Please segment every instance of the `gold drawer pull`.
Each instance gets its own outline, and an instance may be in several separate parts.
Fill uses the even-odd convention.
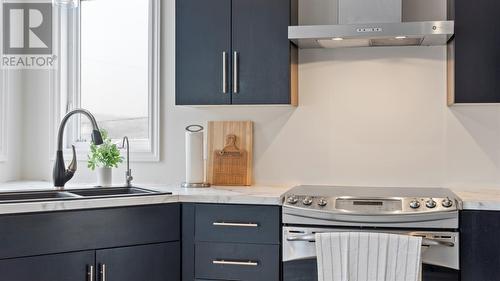
[[[213,260],[213,264],[220,265],[228,265],[247,266],[258,266],[258,262],[254,261],[240,261],[222,260]]]
[[[242,223],[224,222],[213,222],[213,226],[219,226],[236,227],[257,227],[260,226],[256,223]]]

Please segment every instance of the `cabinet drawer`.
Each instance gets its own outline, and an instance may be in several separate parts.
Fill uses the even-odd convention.
[[[178,204],[165,204],[163,205],[151,205],[132,207],[81,210],[57,212],[11,215],[0,215],[0,259],[27,256],[117,247],[132,245],[158,243],[180,240],[180,210]]]
[[[195,241],[247,243],[272,244],[279,244],[280,240],[280,214],[279,207],[275,206],[226,205],[220,205],[201,204],[196,205],[195,226]]]
[[[279,259],[279,245],[232,244],[224,243],[213,243],[201,242],[196,244],[195,271],[195,277],[202,280],[207,279],[253,281],[253,280],[264,281],[278,281],[280,264]]]

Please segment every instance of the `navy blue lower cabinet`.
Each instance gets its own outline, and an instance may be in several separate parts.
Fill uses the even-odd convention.
[[[180,281],[180,242],[167,243],[148,245],[97,250],[96,253],[96,260],[98,280],[115,281],[136,281],[140,280],[151,281]]]
[[[0,215],[0,281],[143,281],[180,281],[180,204],[162,204],[141,206],[23,214]]]
[[[280,207],[275,206],[222,204],[183,204],[182,209],[182,281],[232,280],[245,281],[281,281],[281,224]]]
[[[242,281],[279,280],[280,256],[279,254],[280,250],[279,245],[237,244],[227,243],[207,243],[201,242],[196,244],[195,271],[195,276],[208,279],[217,280],[240,280]]]
[[[279,244],[281,234],[280,219],[280,208],[276,206],[235,205],[201,204],[196,204],[195,227],[195,237],[196,241],[222,242],[229,243],[244,243],[267,244]]]
[[[0,259],[68,252],[120,247],[124,246],[167,242],[180,240],[180,209],[178,204],[166,204],[162,205],[151,205],[132,207],[83,210],[26,214],[0,215]]]
[[[461,243],[461,281],[496,281],[500,280],[500,212],[490,211],[462,211],[460,219]]]
[[[79,252],[38,256],[34,257],[18,258],[14,259],[0,260],[0,280],[5,281],[85,281],[90,280],[88,274],[94,271],[94,251]]]

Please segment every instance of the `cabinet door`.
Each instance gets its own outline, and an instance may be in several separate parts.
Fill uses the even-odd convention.
[[[461,234],[460,248],[461,266],[461,281],[495,281],[499,280],[500,272],[500,216],[500,212],[484,211],[463,211],[461,214]]]
[[[455,7],[455,103],[500,103],[500,58],[498,50],[500,45],[500,17],[497,15],[500,10],[500,1],[484,0],[476,0],[472,2],[467,0],[455,0]]]
[[[287,104],[291,103],[290,70],[290,43],[288,39],[288,27],[290,23],[290,0],[233,0],[232,4],[233,18],[232,43],[232,57],[237,52],[236,68],[232,75],[232,80],[236,79],[233,74],[236,74],[237,85],[232,84],[237,93],[232,93],[232,104]]]
[[[167,243],[128,247],[107,249],[96,251],[96,259],[98,280],[103,281],[135,281],[139,280],[156,281],[180,281],[180,246],[178,242]]]
[[[231,100],[229,75],[230,68],[231,5],[231,0],[176,0],[176,105],[205,105],[230,104]],[[226,93],[224,93],[223,84],[224,77],[223,52],[226,52]]]
[[[19,258],[14,259],[0,260],[0,280],[11,281],[82,281],[95,280],[95,278],[90,279],[91,266],[94,267],[94,251],[79,252],[62,254],[45,255],[33,257]]]

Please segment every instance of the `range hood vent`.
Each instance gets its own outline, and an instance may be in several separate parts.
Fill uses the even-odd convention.
[[[444,45],[454,36],[454,21],[442,20],[428,20],[416,21],[415,17],[411,17],[412,21],[403,21],[403,0],[338,0],[338,24],[330,25],[309,25],[289,26],[288,33],[288,38],[300,48],[332,48],[355,47],[402,46],[423,46]]]

